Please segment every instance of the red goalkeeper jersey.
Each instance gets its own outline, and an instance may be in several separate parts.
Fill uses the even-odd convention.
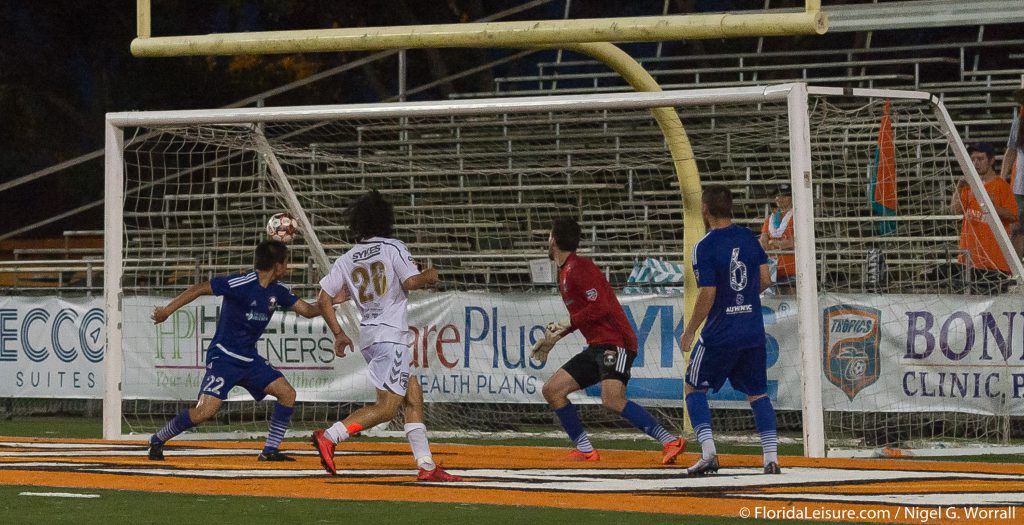
[[[588,345],[609,344],[635,352],[637,348],[637,338],[612,288],[600,270],[591,260],[571,253],[559,270],[559,289],[564,303],[570,315],[571,326],[569,333],[579,328]]]

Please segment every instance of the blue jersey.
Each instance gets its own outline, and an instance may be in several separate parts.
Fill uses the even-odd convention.
[[[743,348],[765,344],[765,336],[760,299],[760,266],[767,263],[767,255],[750,229],[734,225],[710,231],[694,248],[693,265],[699,287],[716,287],[715,299],[701,333],[703,344],[708,347],[720,347],[725,346]]]
[[[275,310],[279,307],[287,309],[293,306],[298,299],[290,290],[279,282],[275,281],[265,288],[260,284],[258,274],[254,272],[212,278],[210,282],[214,294],[223,298],[217,329],[209,349],[208,358],[219,353],[243,362],[252,362],[260,359],[256,349],[256,344],[270,320]]]

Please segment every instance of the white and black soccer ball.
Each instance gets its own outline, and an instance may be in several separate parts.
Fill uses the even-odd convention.
[[[267,223],[266,230],[268,238],[285,243],[289,243],[295,239],[298,233],[298,224],[296,219],[288,213],[282,212],[273,215]]]

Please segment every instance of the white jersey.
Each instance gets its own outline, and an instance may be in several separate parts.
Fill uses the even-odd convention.
[[[363,349],[380,342],[408,344],[407,300],[408,294],[402,286],[403,281],[420,273],[407,248],[401,241],[382,237],[372,237],[357,244],[336,260],[329,274],[318,283],[326,293],[334,296],[343,288],[347,288],[361,316],[360,325],[360,344]]]

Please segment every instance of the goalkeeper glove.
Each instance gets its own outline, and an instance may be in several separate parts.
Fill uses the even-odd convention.
[[[556,322],[551,322],[546,326],[543,338],[536,341],[531,349],[531,358],[542,363],[546,362],[548,354],[554,346],[567,332],[570,326],[570,320],[567,319]]]

